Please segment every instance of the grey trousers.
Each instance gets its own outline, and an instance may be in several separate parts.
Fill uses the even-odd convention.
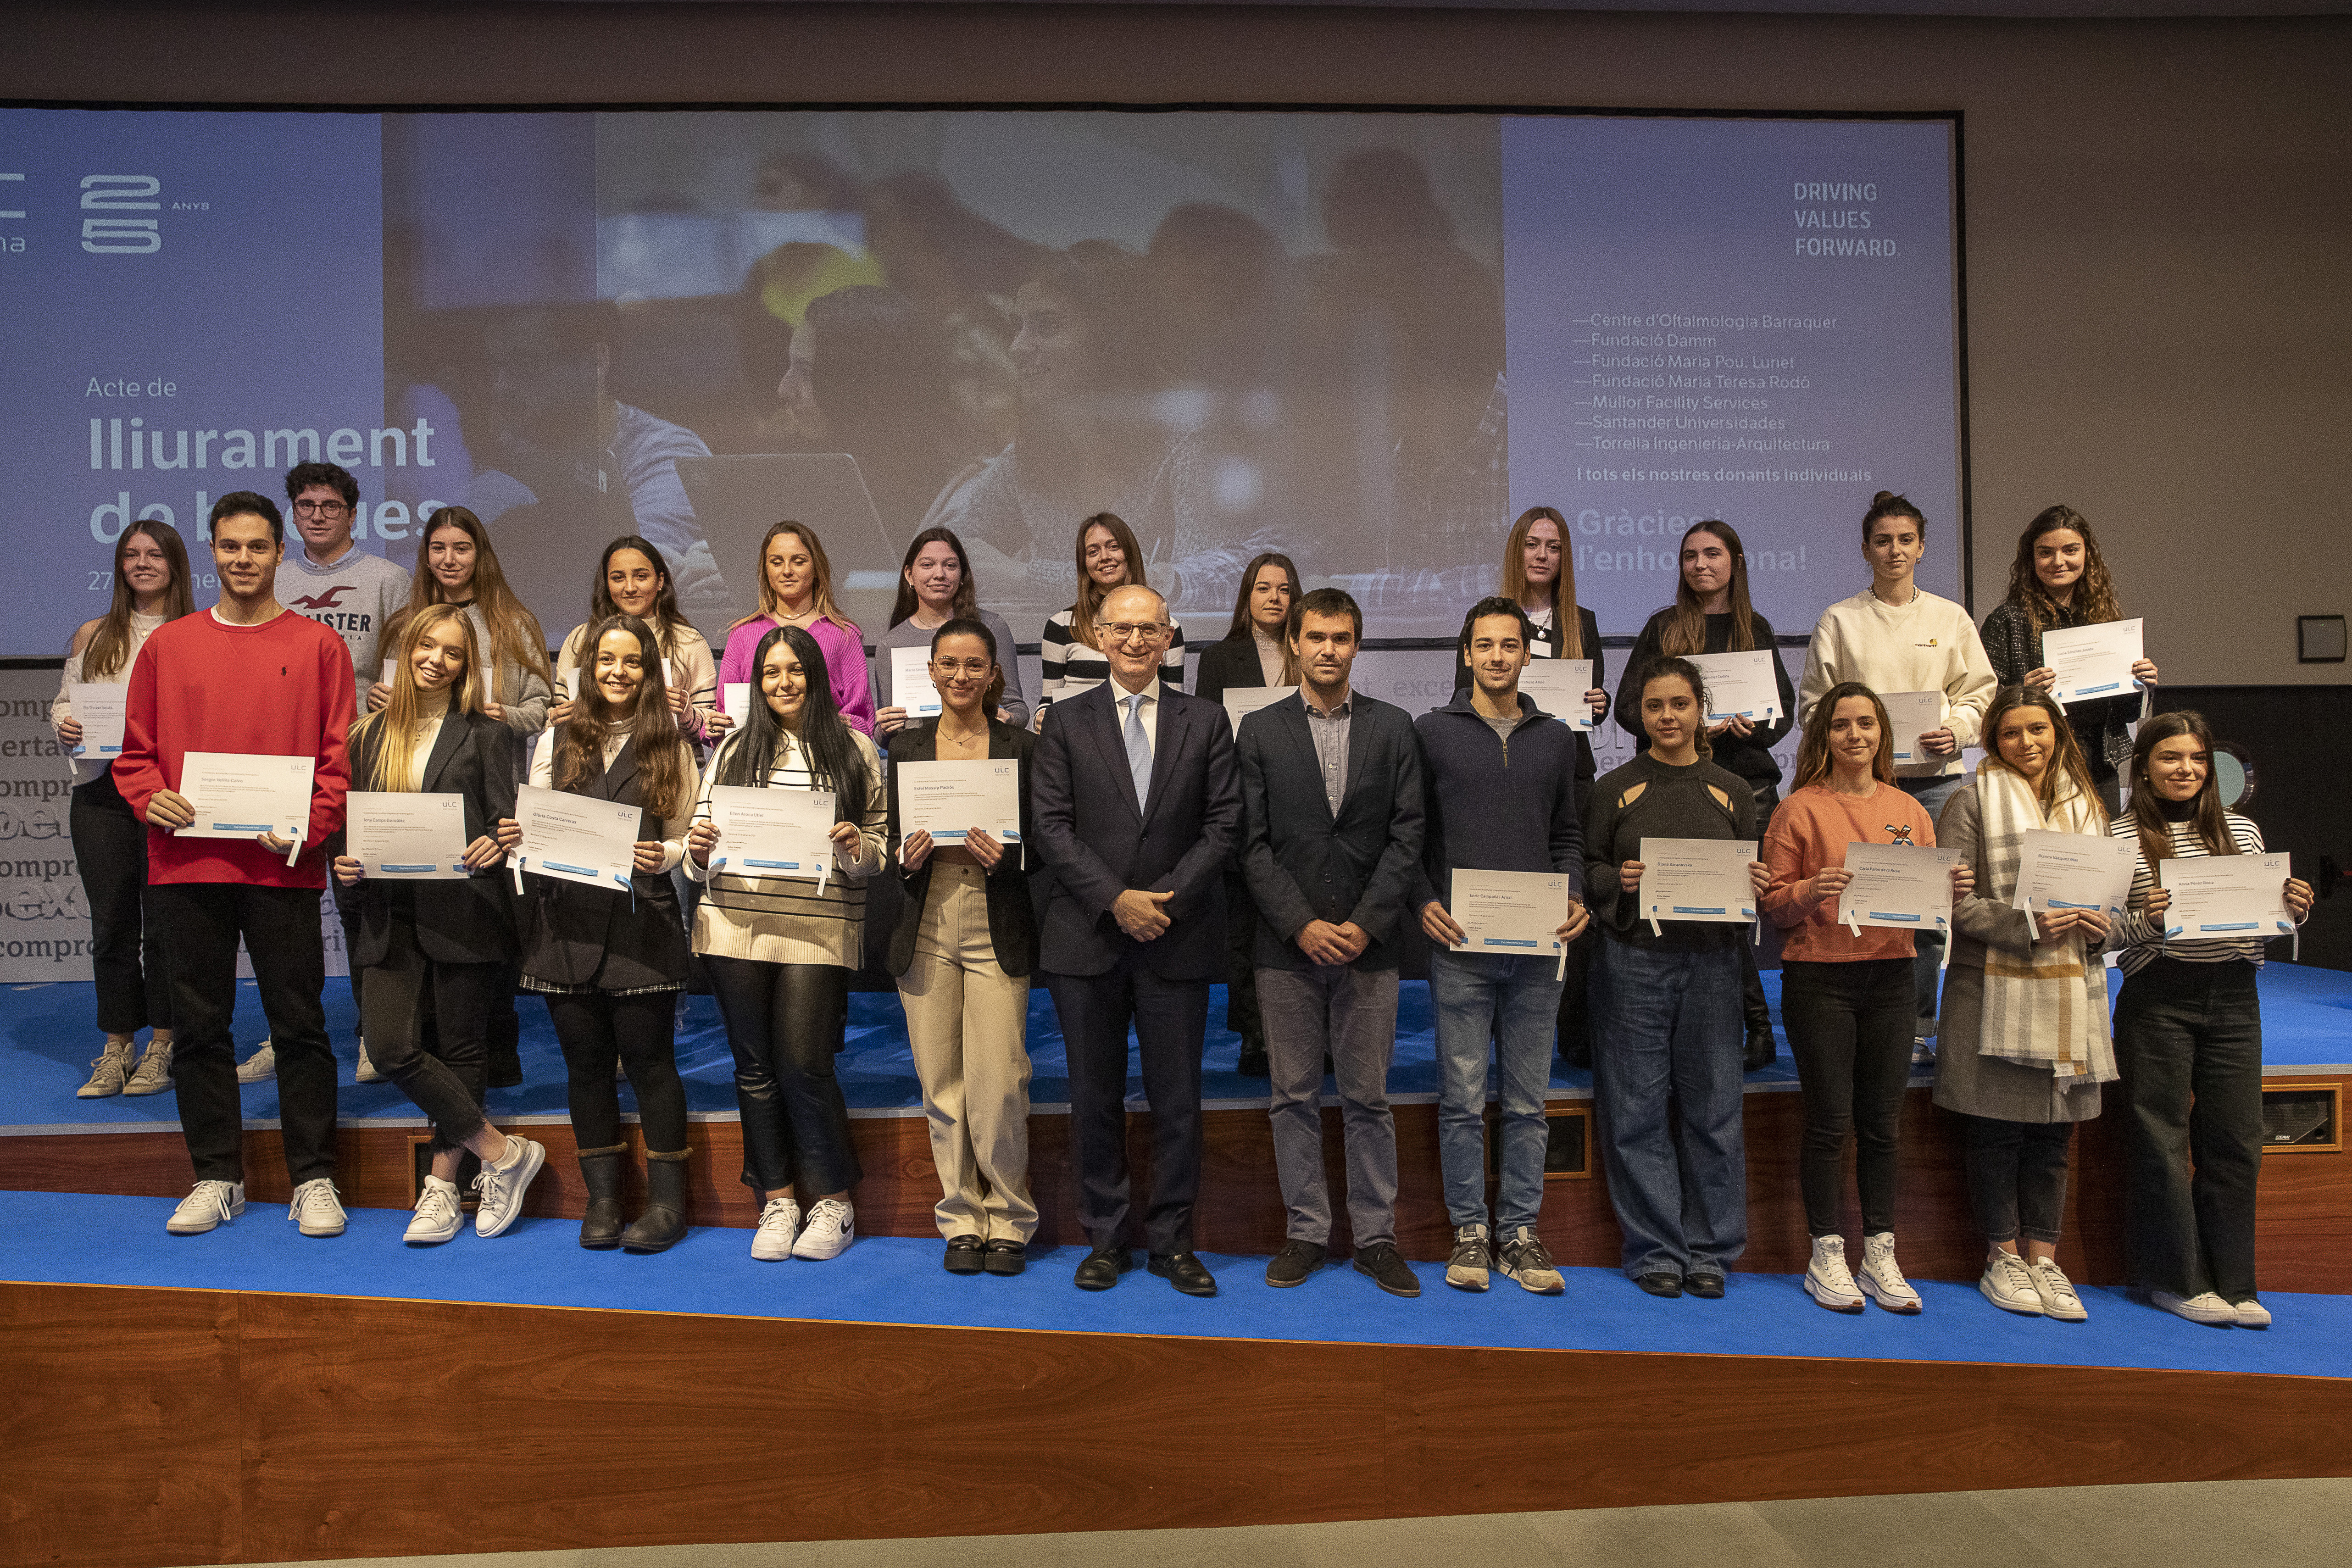
[[[1348,1210],[1355,1248],[1394,1240],[1393,1209],[1398,1187],[1396,1142],[1385,1084],[1393,1052],[1399,991],[1399,972],[1315,965],[1300,970],[1256,968],[1258,1004],[1269,1058],[1272,1133],[1290,1238],[1327,1246],[1332,1222],[1324,1169],[1320,1096],[1323,1055],[1329,1051],[1342,1103]]]

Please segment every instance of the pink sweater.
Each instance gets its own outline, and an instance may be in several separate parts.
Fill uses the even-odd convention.
[[[860,632],[821,618],[806,627],[824,655],[830,689],[844,720],[855,730],[872,737],[876,708]],[[721,687],[733,683],[757,683],[751,661],[760,642],[778,623],[768,616],[757,616],[734,627],[729,635],[718,678]]]

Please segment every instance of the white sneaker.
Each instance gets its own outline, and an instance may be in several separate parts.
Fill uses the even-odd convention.
[[[2087,1311],[2072,1283],[2053,1258],[2037,1259],[2029,1266],[2029,1273],[2045,1317],[2057,1321],[2077,1322],[2086,1321]]]
[[[2031,1272],[2018,1254],[1996,1250],[1979,1280],[1979,1292],[1995,1306],[2020,1315],[2042,1315],[2044,1309]]]
[[[252,1055],[237,1066],[236,1077],[239,1084],[249,1084],[271,1080],[276,1077],[274,1045],[270,1039],[265,1038]]]
[[[766,1200],[751,1244],[751,1255],[755,1260],[769,1261],[785,1260],[793,1256],[802,1216],[799,1205],[788,1196]]]
[[[809,1213],[807,1222],[791,1249],[793,1258],[812,1260],[825,1260],[839,1256],[855,1239],[855,1216],[851,1204],[830,1198],[819,1200]]]
[[[306,1237],[331,1237],[341,1235],[346,1227],[346,1216],[332,1181],[327,1178],[316,1178],[297,1185],[289,1205],[289,1218],[297,1223],[300,1233]]]
[[[476,1225],[478,1237],[487,1238],[498,1237],[519,1216],[524,1194],[545,1163],[545,1147],[533,1140],[509,1133],[507,1157],[502,1164],[483,1162],[476,1185],[478,1196]]]
[[[2190,1321],[2209,1326],[2226,1327],[2234,1326],[2238,1321],[2238,1310],[2210,1291],[2185,1298],[2177,1293],[2158,1290],[2150,1293],[2150,1302],[2160,1309]]]
[[[126,1080],[122,1093],[132,1097],[151,1095],[173,1089],[171,1072],[173,1047],[172,1042],[151,1043]]]
[[[121,1094],[133,1069],[135,1047],[129,1039],[107,1042],[99,1058],[93,1059],[91,1077],[77,1091],[77,1098],[105,1098]]]
[[[1890,1231],[1866,1235],[1864,1264],[1858,1281],[1862,1290],[1885,1310],[1900,1314],[1918,1314],[1924,1305],[1916,1290],[1906,1283],[1895,1257],[1895,1237]]]
[[[422,1184],[412,1219],[404,1235],[404,1241],[412,1246],[439,1245],[456,1237],[462,1225],[459,1191],[455,1184],[428,1174]]]
[[[355,1073],[355,1081],[359,1083],[369,1083],[385,1081],[385,1075],[376,1069],[370,1059],[364,1039],[361,1038],[358,1043],[359,1047]]]
[[[1916,1034],[1910,1060],[1914,1068],[1933,1068],[1936,1060],[1935,1041],[1933,1037]]]
[[[2264,1330],[2272,1326],[2273,1319],[2269,1310],[2256,1299],[2251,1297],[2244,1300],[2234,1304],[2237,1327],[2256,1330]]]
[[[196,1181],[191,1194],[179,1204],[167,1224],[167,1231],[174,1235],[196,1235],[209,1232],[224,1223],[233,1222],[246,1209],[243,1184],[215,1180]]]
[[[1864,1309],[1864,1298],[1855,1285],[1845,1258],[1842,1236],[1825,1236],[1813,1238],[1812,1257],[1803,1284],[1806,1293],[1823,1308],[1844,1313],[1859,1313]]]

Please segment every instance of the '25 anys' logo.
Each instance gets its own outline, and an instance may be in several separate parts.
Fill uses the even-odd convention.
[[[159,211],[161,183],[155,175],[93,174],[82,178],[80,208],[86,212]],[[81,248],[89,253],[131,255],[153,254],[162,248],[159,218],[85,217],[82,224]]]

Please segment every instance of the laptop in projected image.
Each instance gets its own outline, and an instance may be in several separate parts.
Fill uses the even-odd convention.
[[[758,612],[758,552],[769,527],[785,519],[806,523],[821,540],[830,563],[836,602],[871,639],[886,628],[899,579],[903,544],[887,532],[853,457],[845,453],[724,456],[677,459],[676,469],[734,603],[729,620]]]

